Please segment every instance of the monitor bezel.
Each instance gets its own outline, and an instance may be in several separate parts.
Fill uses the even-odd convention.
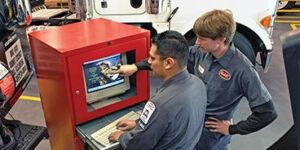
[[[124,81],[121,83],[108,87],[91,92],[88,92],[87,86],[86,85],[86,81],[84,71],[84,67],[83,69],[84,63],[88,63],[86,62],[84,62],[82,66],[82,70],[84,83],[85,92],[86,96],[86,100],[88,104],[101,101],[109,101],[109,99],[118,95],[121,94],[125,93],[126,91],[130,89],[130,84],[129,77],[124,76]],[[127,64],[127,58],[126,53],[119,53],[121,57],[122,63],[123,64]],[[112,55],[100,58],[94,60],[103,60],[108,59],[108,58],[119,54],[116,54]],[[87,62],[90,62],[95,61],[93,60],[89,61]]]

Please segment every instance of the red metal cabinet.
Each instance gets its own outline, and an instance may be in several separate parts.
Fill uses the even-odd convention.
[[[80,124],[146,100],[149,98],[149,80],[148,73],[144,71],[139,72],[135,74],[134,79],[135,94],[121,101],[90,111],[87,108],[84,79],[82,69],[83,63],[99,58],[105,57],[119,53],[126,53],[131,56],[130,64],[144,59],[148,56],[148,52],[150,45],[150,35],[149,31],[132,26],[119,23],[104,19],[95,19],[87,21],[76,23],[56,28],[30,33],[29,38],[32,51],[33,60],[35,64],[42,104],[50,139],[52,149],[83,149],[82,144],[78,143],[78,137],[75,130],[76,125]]]

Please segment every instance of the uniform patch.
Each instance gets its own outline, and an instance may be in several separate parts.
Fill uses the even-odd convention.
[[[230,80],[231,79],[231,75],[227,70],[223,69],[219,70],[219,73],[218,73],[221,78],[225,80]]]
[[[202,74],[203,74],[205,70],[200,64],[198,67],[198,71]]]
[[[145,124],[147,124],[151,116],[155,110],[156,107],[155,106],[153,102],[149,101],[146,103],[146,104],[140,117],[141,121]]]
[[[144,124],[140,121],[138,122],[140,127],[143,129],[145,128]]]

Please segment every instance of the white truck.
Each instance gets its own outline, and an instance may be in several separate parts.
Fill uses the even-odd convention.
[[[194,22],[201,14],[213,9],[228,9],[233,12],[237,25],[237,31],[233,40],[237,48],[239,48],[250,60],[254,64],[256,64],[256,55],[260,53],[260,65],[267,71],[270,61],[272,49],[272,42],[271,38],[276,10],[277,2],[276,0],[254,0],[250,1],[240,0],[211,0],[207,1],[193,0],[82,0],[78,0],[76,3],[77,9],[81,17],[85,19],[98,18],[105,18],[120,22],[138,25],[143,28],[151,30],[151,36],[166,30],[176,30],[183,34],[188,39],[190,44],[194,44],[196,37],[192,30]]]

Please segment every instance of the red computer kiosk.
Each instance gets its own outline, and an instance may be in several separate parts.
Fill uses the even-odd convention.
[[[147,57],[150,44],[150,32],[140,28],[104,19],[96,19],[72,24],[46,30],[30,33],[29,36],[33,59],[35,66],[44,114],[49,134],[51,146],[53,150],[60,149],[66,150],[77,149],[84,149],[84,143],[77,134],[76,127],[83,124],[128,107],[146,100],[149,98],[149,79],[147,71],[141,71],[128,78],[110,74],[109,69],[115,69],[121,64],[131,64],[142,60]]]

